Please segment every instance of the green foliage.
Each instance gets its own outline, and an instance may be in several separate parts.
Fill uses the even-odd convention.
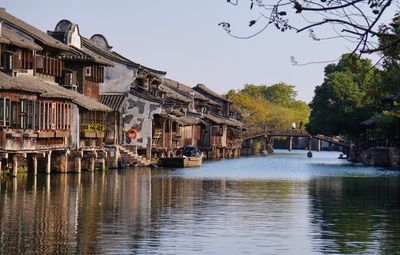
[[[296,99],[297,93],[294,89],[294,86],[282,82],[269,86],[263,85],[259,86],[250,84],[246,84],[244,90],[243,88],[240,92],[259,99],[268,101],[285,107],[289,107],[296,103]]]
[[[87,132],[105,132],[105,125],[101,124],[102,123],[97,123],[91,122],[93,123],[88,124],[86,129],[84,130]]]
[[[378,114],[374,116],[375,123],[375,127],[373,132],[376,139],[377,138],[391,138],[396,136],[399,124],[399,116],[396,114],[391,113],[387,112],[382,113],[384,114]]]
[[[316,87],[315,91],[315,95],[310,105],[311,109],[310,120],[307,130],[312,134],[335,135],[341,135],[356,136],[362,131],[359,123],[371,117],[377,109],[378,103],[382,95],[379,86],[380,82],[380,74],[378,70],[372,66],[370,60],[357,58],[357,56],[347,54],[342,56],[338,64],[334,64],[328,65],[325,69],[325,79],[322,85]]]
[[[245,85],[244,89],[237,91],[229,91],[227,96],[233,103],[233,107],[240,113],[249,129],[249,133],[256,133],[264,131],[266,128],[270,129],[283,130],[291,128],[291,124],[294,120],[298,126],[301,121],[304,125],[308,122],[309,108],[305,102],[300,101],[295,98],[297,94],[294,90],[294,86],[283,83],[279,83],[269,86],[263,85],[259,86],[250,84]]]

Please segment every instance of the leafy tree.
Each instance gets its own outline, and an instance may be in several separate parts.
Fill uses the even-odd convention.
[[[281,83],[280,83],[269,86],[263,85],[259,86],[250,84],[245,85],[244,89],[237,91],[230,91],[228,94],[228,98],[233,102],[233,106],[244,118],[244,120],[249,128],[249,133],[254,133],[263,132],[266,128],[270,129],[283,130],[290,128],[292,122],[294,121],[299,124],[301,121],[304,125],[308,122],[309,108],[306,103],[295,99],[297,94],[294,90],[294,86]]]
[[[245,85],[245,88],[241,92],[248,95],[264,100],[275,103],[282,106],[286,107],[290,107],[296,103],[296,99],[297,93],[294,89],[294,86],[281,82],[280,83],[274,84],[270,86],[263,85],[259,86],[250,84]]]
[[[310,120],[307,129],[311,134],[338,135],[342,135],[357,136],[361,131],[359,123],[371,117],[377,111],[379,101],[381,97],[379,85],[380,78],[380,74],[378,70],[372,66],[370,60],[361,59],[353,55],[346,54],[342,56],[341,60],[336,64],[328,65],[325,69],[325,79],[322,85],[316,87],[315,91],[315,95],[310,105],[311,109]]]

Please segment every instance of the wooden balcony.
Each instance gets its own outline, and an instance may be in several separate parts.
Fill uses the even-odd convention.
[[[93,131],[84,131],[82,132],[81,133],[81,138],[104,138],[105,136],[105,132]]]

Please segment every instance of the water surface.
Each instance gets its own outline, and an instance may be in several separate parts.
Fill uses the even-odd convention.
[[[400,254],[400,171],[368,167],[355,166],[344,160],[337,159],[338,153],[325,152],[315,153],[312,159],[307,158],[304,151],[287,152],[279,151],[272,156],[263,158],[246,158],[208,162],[196,169],[130,169],[126,170],[76,174],[56,174],[48,176],[40,173],[36,178],[28,175],[0,182],[0,254],[166,254]]]

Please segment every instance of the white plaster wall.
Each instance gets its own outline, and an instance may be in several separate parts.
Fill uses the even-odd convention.
[[[131,85],[135,79],[134,70],[130,69],[125,65],[114,62],[114,67],[105,67],[104,83],[100,83],[100,93],[124,93],[129,91]]]
[[[74,29],[71,35],[70,41],[70,45],[74,46],[80,49],[81,47],[81,38],[79,32],[78,26],[74,26]]]
[[[129,94],[124,106],[125,110],[123,116],[124,137],[126,137],[126,133],[129,129],[133,128],[137,130],[139,134],[138,139],[128,141],[126,138],[125,141],[126,144],[136,145],[139,147],[146,148],[151,145],[152,141],[152,123],[154,114],[161,113],[161,104],[157,103]]]

